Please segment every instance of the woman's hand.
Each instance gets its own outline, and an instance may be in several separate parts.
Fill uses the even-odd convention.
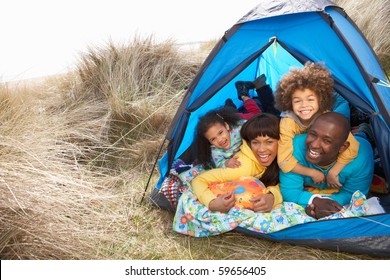
[[[272,193],[268,193],[266,194],[262,194],[250,199],[251,203],[252,201],[254,205],[254,212],[269,212],[272,210],[274,202],[274,197]]]
[[[227,212],[234,206],[235,202],[235,198],[232,192],[229,192],[229,193],[221,195],[214,199],[209,203],[209,210],[223,212],[223,213]]]

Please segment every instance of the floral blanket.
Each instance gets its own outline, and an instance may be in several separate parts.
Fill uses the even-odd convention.
[[[288,202],[284,202],[278,205],[269,213],[256,213],[251,210],[238,207],[233,207],[228,213],[223,213],[215,211],[211,211],[206,207],[198,202],[196,195],[191,192],[191,190],[186,190],[180,197],[173,223],[173,230],[179,233],[197,237],[202,237],[218,235],[233,230],[237,227],[245,228],[252,231],[264,233],[271,233],[299,224],[318,221],[307,215],[303,207],[294,203]],[[351,203],[339,212],[321,219],[334,219],[344,217],[364,216],[370,214],[380,214],[383,210],[375,197],[368,199],[360,191],[356,191],[352,196]]]

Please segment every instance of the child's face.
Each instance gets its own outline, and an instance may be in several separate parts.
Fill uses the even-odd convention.
[[[222,149],[226,149],[230,148],[230,140],[229,127],[227,123],[223,124],[219,123],[215,123],[207,130],[204,136],[207,138],[210,143],[211,144],[217,147]]]
[[[266,167],[270,166],[275,159],[277,155],[278,145],[278,140],[270,137],[268,136],[259,136],[254,139],[250,141],[250,146],[252,151],[256,157],[260,164]]]
[[[314,91],[307,89],[300,89],[295,91],[292,95],[292,104],[293,112],[296,114],[303,124],[310,124],[314,115],[318,112],[319,108],[319,103],[318,98]]]

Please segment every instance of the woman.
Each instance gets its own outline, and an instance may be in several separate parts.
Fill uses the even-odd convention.
[[[259,114],[248,120],[243,126],[241,130],[241,135],[243,142],[239,152],[235,154],[241,164],[238,168],[220,168],[210,170],[201,174],[191,181],[191,185],[199,201],[209,209],[213,211],[228,212],[235,204],[235,197],[231,192],[217,196],[207,187],[214,182],[224,182],[236,179],[242,176],[252,176],[261,180],[266,187],[266,192],[251,199],[253,203],[255,212],[270,212],[273,206],[282,202],[282,197],[279,188],[279,171],[276,158],[278,149],[279,131],[279,120],[276,116],[269,114]]]

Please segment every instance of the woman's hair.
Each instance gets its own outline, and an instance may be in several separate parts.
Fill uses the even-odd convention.
[[[238,126],[241,119],[237,112],[232,108],[227,107],[223,107],[223,108],[210,111],[200,118],[197,125],[196,144],[196,152],[198,155],[198,159],[201,164],[206,168],[214,168],[215,166],[211,159],[211,145],[209,141],[205,136],[205,134],[209,128],[218,123],[222,125],[228,124],[231,129]]]
[[[280,139],[279,122],[280,122],[279,118],[274,115],[266,113],[262,113],[256,115],[251,118],[242,126],[241,133],[241,137],[247,142],[250,147],[251,141],[260,136],[267,136],[274,139],[278,140]],[[266,186],[275,185],[279,183],[279,168],[276,158],[272,163],[266,170],[260,179]]]
[[[276,88],[275,107],[281,111],[292,111],[292,95],[296,90],[311,89],[317,96],[319,104],[319,114],[333,109],[334,101],[334,96],[333,94],[334,90],[333,86],[334,82],[330,72],[326,67],[319,63],[307,62],[303,68],[297,68],[293,69],[288,73],[284,75],[278,83]]]

